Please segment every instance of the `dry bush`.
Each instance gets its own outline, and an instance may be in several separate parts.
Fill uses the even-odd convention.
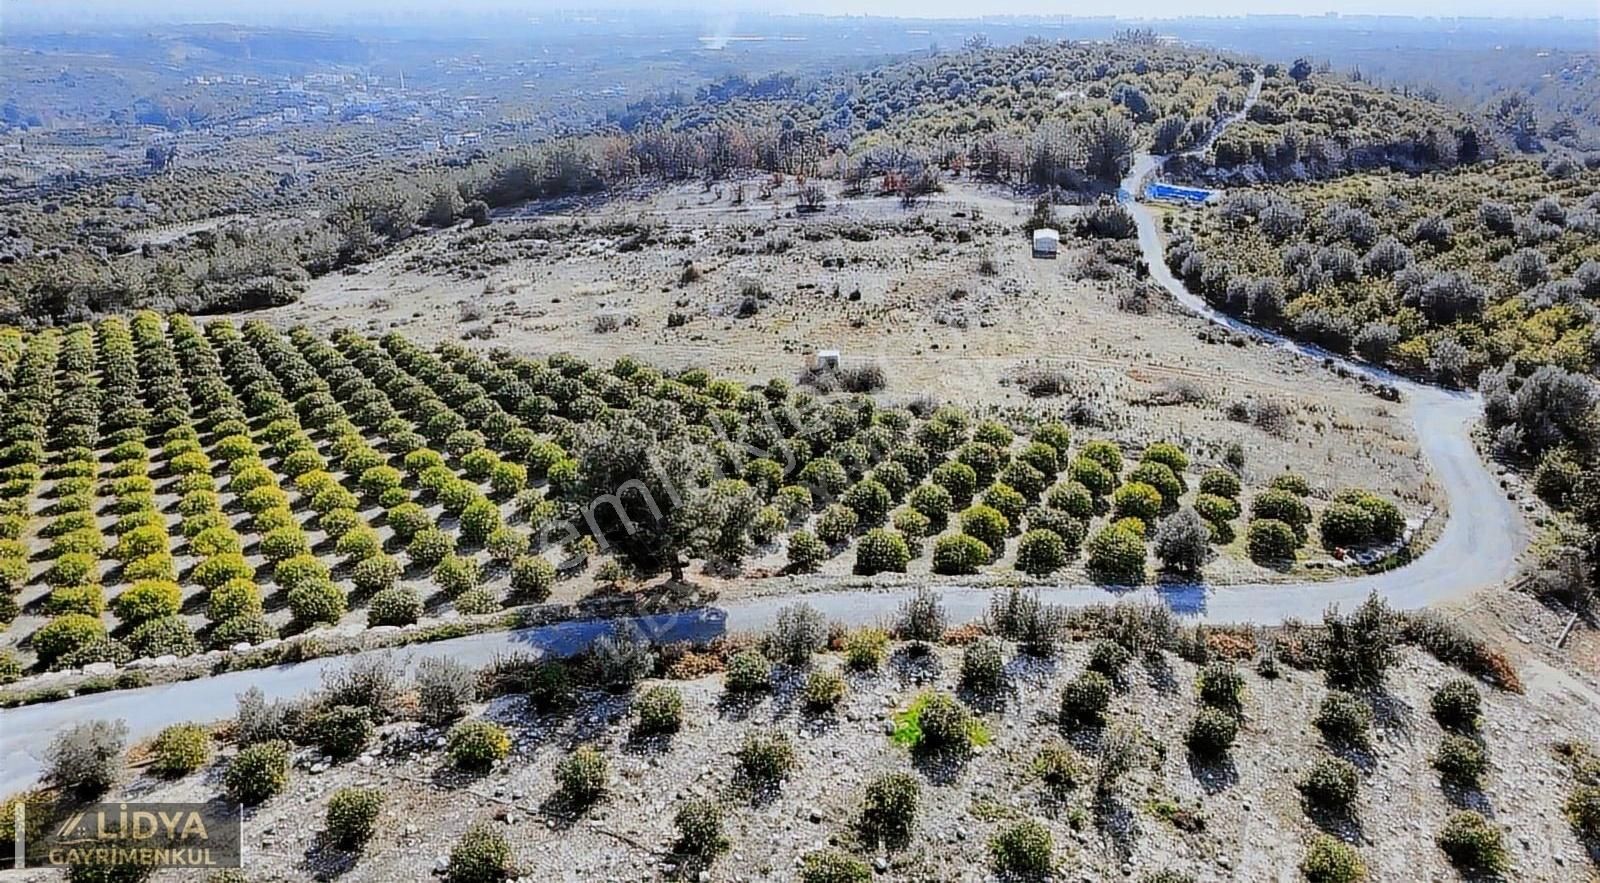
[[[1294,423],[1294,410],[1291,405],[1276,399],[1240,400],[1229,403],[1223,411],[1229,420],[1252,425],[1276,437],[1284,437],[1292,430]]]
[[[1145,399],[1148,404],[1162,406],[1203,403],[1208,397],[1204,388],[1196,381],[1186,378],[1169,378],[1158,383],[1156,387]]]

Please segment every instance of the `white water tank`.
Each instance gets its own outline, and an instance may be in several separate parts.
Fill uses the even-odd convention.
[[[1032,253],[1034,258],[1056,258],[1059,250],[1060,236],[1059,231],[1049,228],[1040,228],[1033,231],[1032,244]]]

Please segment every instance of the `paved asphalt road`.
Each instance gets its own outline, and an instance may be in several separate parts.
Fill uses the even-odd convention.
[[[1188,586],[1119,590],[1095,586],[1062,585],[1041,590],[1045,602],[1078,606],[1124,599],[1160,600],[1184,616],[1200,621],[1274,624],[1288,618],[1315,619],[1331,604],[1351,606],[1375,591],[1399,608],[1418,609],[1503,583],[1510,577],[1528,538],[1522,520],[1480,460],[1468,435],[1481,409],[1477,396],[1417,384],[1257,329],[1216,311],[1189,290],[1166,268],[1155,216],[1146,206],[1131,201],[1142,251],[1153,279],[1187,307],[1207,319],[1318,359],[1332,358],[1350,370],[1401,389],[1434,477],[1449,498],[1450,515],[1442,534],[1423,556],[1405,567],[1385,573],[1327,582],[1222,587]],[[124,719],[134,740],[145,738],[173,723],[230,716],[236,695],[254,685],[271,698],[297,697],[317,688],[325,669],[346,664],[350,657],[335,657],[166,685],[83,696],[57,702],[0,711],[0,796],[26,787],[38,776],[42,755],[54,733],[73,722],[96,719]],[[448,656],[469,665],[483,665],[500,653],[520,650],[563,655],[575,652],[612,627],[609,622],[589,621],[470,636],[392,652],[411,662],[429,656]],[[705,639],[726,631],[754,631],[770,626],[779,610],[795,598],[768,597],[683,613],[632,621],[644,632],[660,640]],[[806,594],[804,600],[832,619],[855,625],[889,621],[909,591],[843,591]],[[993,590],[948,584],[938,588],[954,623],[981,618]],[[1161,167],[1162,159],[1140,154],[1123,186],[1128,193],[1139,194],[1142,182]]]

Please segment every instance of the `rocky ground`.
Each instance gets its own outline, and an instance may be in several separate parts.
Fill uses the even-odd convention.
[[[983,718],[993,740],[963,765],[924,765],[885,735],[893,716],[925,688],[955,689],[961,650],[942,647],[930,663],[914,663],[902,646],[882,674],[849,676],[849,693],[836,714],[816,718],[798,707],[795,675],[779,676],[776,692],[752,704],[730,702],[718,674],[676,683],[685,698],[685,728],[668,741],[634,741],[628,697],[592,694],[569,716],[534,715],[519,696],[499,699],[474,712],[506,724],[515,736],[512,756],[486,775],[469,779],[446,768],[440,732],[411,723],[389,724],[378,747],[350,763],[335,766],[308,750],[298,755],[287,792],[245,816],[251,880],[295,880],[318,876],[353,881],[427,878],[473,821],[495,818],[511,842],[523,880],[645,880],[672,876],[672,817],[680,801],[710,796],[725,806],[731,849],[701,879],[723,880],[794,879],[799,856],[834,841],[847,842],[867,779],[885,770],[913,771],[922,783],[922,809],[912,842],[896,852],[868,854],[885,879],[983,879],[989,837],[1007,822],[1032,817],[1052,830],[1060,880],[1128,879],[1165,868],[1188,872],[1200,880],[1290,880],[1316,827],[1303,810],[1295,783],[1325,748],[1310,722],[1325,690],[1320,674],[1283,667],[1275,680],[1245,669],[1244,727],[1229,761],[1209,766],[1190,759],[1182,736],[1195,709],[1195,665],[1165,653],[1159,666],[1134,663],[1112,704],[1112,721],[1134,721],[1150,738],[1146,761],[1124,780],[1111,803],[1097,805],[1087,784],[1057,800],[1029,772],[1038,748],[1068,739],[1092,771],[1098,733],[1063,733],[1054,722],[1060,687],[1084,668],[1088,644],[1074,643],[1053,663],[1014,656],[1008,667],[1015,693]],[[1463,805],[1479,809],[1504,831],[1517,880],[1580,881],[1596,869],[1560,814],[1569,776],[1551,749],[1556,741],[1590,739],[1600,700],[1580,682],[1530,676],[1526,696],[1484,690],[1483,738],[1491,759],[1483,793],[1447,793],[1428,763],[1442,735],[1427,709],[1431,692],[1455,672],[1408,649],[1390,675],[1370,756],[1356,758],[1363,771],[1355,822],[1331,829],[1358,845],[1374,880],[1457,879],[1432,840],[1448,814]],[[318,841],[326,797],[345,784],[379,787],[387,797],[380,831],[359,857],[327,850]],[[788,732],[796,744],[800,768],[775,796],[752,800],[734,785],[732,753],[747,732]],[[598,746],[612,763],[611,793],[579,819],[557,813],[552,768],[580,743]],[[118,796],[165,800],[206,799],[218,790],[220,765],[172,784],[140,776]],[[824,655],[814,664],[837,669],[839,657]]]

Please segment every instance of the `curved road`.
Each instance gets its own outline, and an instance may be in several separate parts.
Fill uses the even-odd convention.
[[[1079,606],[1127,599],[1159,601],[1183,616],[1206,622],[1274,624],[1290,618],[1315,619],[1330,605],[1352,606],[1374,591],[1398,608],[1416,609],[1505,583],[1511,576],[1528,537],[1522,519],[1481,462],[1469,436],[1481,408],[1477,396],[1422,385],[1249,325],[1220,313],[1191,292],[1167,269],[1155,214],[1134,199],[1127,204],[1137,223],[1139,244],[1153,279],[1188,309],[1213,322],[1393,386],[1403,392],[1424,454],[1449,500],[1450,515],[1441,536],[1419,559],[1396,571],[1326,582],[1209,587],[1202,585],[1147,587],[1135,589],[1064,585],[1039,590],[1046,603]],[[236,695],[254,685],[271,698],[290,698],[317,689],[325,669],[346,664],[350,657],[335,657],[152,687],[82,696],[56,702],[0,711],[0,796],[25,788],[38,776],[42,755],[54,733],[71,723],[98,718],[126,720],[133,740],[145,738],[171,723],[222,718],[232,713]],[[609,621],[586,621],[470,636],[407,649],[363,654],[395,653],[409,662],[428,656],[446,656],[479,667],[501,653],[517,651],[571,655],[611,628]],[[753,631],[771,626],[779,609],[797,600],[793,596],[757,598],[688,612],[631,620],[640,631],[662,641],[711,638],[724,632]],[[803,599],[831,619],[854,625],[887,622],[911,591],[815,591]],[[980,619],[994,590],[952,584],[936,586],[954,623]],[[1139,154],[1122,188],[1138,195],[1145,180],[1159,171],[1166,159]],[[1242,111],[1221,123],[1201,150],[1228,124],[1244,115],[1260,90],[1259,76]]]

